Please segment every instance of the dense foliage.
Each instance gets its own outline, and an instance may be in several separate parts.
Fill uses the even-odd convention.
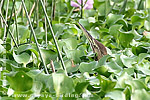
[[[27,18],[25,10],[22,4],[22,0],[1,0],[1,12],[0,21],[1,19],[0,28],[0,100],[34,100],[32,99],[40,100],[150,100],[150,31],[150,4],[149,0],[94,0],[94,4],[92,9],[82,9],[82,14],[80,10],[70,5],[71,0],[45,0],[46,11],[50,21],[51,19],[52,30],[50,29],[49,24],[46,20],[46,16],[42,8],[41,0],[25,0],[25,4],[28,12],[31,12],[30,20],[34,30],[32,30],[30,23]],[[95,56],[89,44],[89,42],[82,32],[82,30],[78,27],[77,22],[80,22],[92,36],[106,46],[108,54],[98,61],[94,60]],[[46,73],[44,65],[48,69],[48,74]],[[56,41],[54,43],[53,31],[55,36]],[[60,58],[59,52],[61,53],[63,60]],[[13,4],[15,9],[12,12]],[[62,68],[66,68],[67,76],[64,69]],[[56,45],[57,43],[59,47],[59,50]],[[15,6],[13,1],[16,1]],[[8,26],[4,21],[7,21]],[[33,11],[30,9],[34,8]],[[51,68],[54,67],[54,70]]]

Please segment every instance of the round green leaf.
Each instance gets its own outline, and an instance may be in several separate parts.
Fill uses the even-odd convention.
[[[11,74],[7,74],[7,79],[11,87],[17,92],[17,91],[19,92],[23,91],[21,92],[26,91],[27,91],[31,89],[33,85],[33,79],[24,72],[17,72],[15,75]]]

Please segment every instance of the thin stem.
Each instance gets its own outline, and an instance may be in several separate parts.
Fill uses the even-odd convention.
[[[18,29],[17,20],[16,9],[15,11],[15,21],[16,31],[17,43],[18,45],[19,43],[19,34]]]
[[[5,36],[4,37],[4,43],[6,41],[7,35],[9,31],[11,21],[12,17],[12,15],[14,11],[15,1],[17,0],[14,0],[13,3],[11,12],[10,17],[10,21],[9,19],[8,25]]]
[[[51,18],[51,23],[55,18],[55,10],[56,4],[56,0],[52,0],[52,5]]]
[[[81,18],[83,18],[83,0],[81,0]]]
[[[36,18],[36,11],[37,3],[36,3],[35,4],[34,15],[32,23],[32,26],[34,26],[34,22]],[[31,43],[32,35],[33,34],[31,30],[30,36],[29,43]],[[37,1],[35,0],[35,2]]]
[[[60,58],[62,65],[62,66],[64,70],[66,75],[67,75],[67,72],[63,59],[59,49],[59,47],[55,38],[55,37],[52,27],[50,23],[50,21],[47,14],[43,3],[42,0],[40,0],[40,1],[42,5],[43,10],[48,23],[49,27],[51,31],[52,35],[56,48],[58,52],[58,54]]]
[[[1,8],[2,10],[3,1],[4,0],[2,0],[0,4],[0,13],[2,13]],[[0,21],[1,19],[1,27],[3,27],[3,22],[1,17]]]
[[[5,20],[7,23],[7,18],[9,5],[9,0],[7,0],[7,4],[6,11]],[[6,35],[7,26],[5,24],[4,35],[5,37]],[[3,38],[4,40],[4,37]]]
[[[6,0],[1,0],[0,6],[2,10],[3,9],[5,1]]]
[[[52,4],[51,8],[52,6],[51,13],[51,23],[53,20],[53,10],[54,0],[52,0]]]
[[[9,33],[16,47],[18,48],[18,44],[16,43],[15,39],[12,34],[12,33],[8,27],[8,26],[3,16],[2,17],[2,13],[0,13],[0,17],[1,17],[5,25],[6,26]]]
[[[37,0],[36,3],[36,23],[38,28],[39,26],[39,21],[38,23],[39,19],[39,12],[38,14],[39,7],[38,6],[39,0]]]
[[[30,18],[35,7],[35,1],[31,9],[29,14],[29,18]],[[27,24],[28,26],[28,22],[27,20]]]
[[[52,72],[56,73],[55,72],[55,68],[53,62],[53,61],[52,59],[50,63],[52,70]]]
[[[32,26],[34,26],[34,22],[36,18],[36,13],[35,15],[36,12],[34,10],[34,15],[32,23]],[[32,35],[33,34],[31,30],[30,36],[29,43],[31,43]]]
[[[45,41],[47,47],[47,22],[45,17]],[[46,9],[46,4],[47,0],[44,0],[44,3]]]
[[[28,21],[33,34],[34,39],[39,53],[41,59],[44,66],[44,67],[46,74],[49,74],[45,63],[42,56],[40,49],[38,45],[38,43],[34,30],[30,20],[28,14],[24,1],[25,0],[22,0],[22,2],[26,15]]]
[[[21,20],[23,23],[24,17],[23,19],[24,15],[24,10],[22,4],[21,6]]]

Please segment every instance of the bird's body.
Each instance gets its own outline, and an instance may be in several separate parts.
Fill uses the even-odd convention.
[[[104,45],[91,36],[85,28],[79,23],[78,24],[82,30],[85,35],[88,39],[90,43],[91,47],[93,51],[93,52],[97,54],[97,60],[101,59],[104,55],[107,55],[107,51]]]

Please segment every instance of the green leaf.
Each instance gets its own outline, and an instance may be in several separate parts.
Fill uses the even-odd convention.
[[[20,71],[22,72],[11,73],[9,74],[5,74],[7,75],[7,79],[9,83],[11,88],[15,90],[17,92],[24,92],[30,90],[31,90],[31,89],[33,85],[33,79],[24,72]]]
[[[40,82],[35,81],[33,84],[32,90],[34,93],[34,95],[40,95],[40,93],[43,87],[43,84]]]
[[[146,85],[144,84],[145,83],[139,80],[129,80],[131,81],[126,81],[126,84],[130,85],[132,87],[132,91],[134,91],[140,89],[141,90],[142,89],[146,89],[147,90],[148,89]]]
[[[102,57],[98,62],[98,66],[100,66],[105,65],[108,59],[112,57],[110,55],[106,55]]]
[[[123,69],[122,67],[118,65],[115,61],[112,61],[106,64],[106,65],[108,69],[108,72],[112,72],[117,73],[121,72]]]
[[[146,0],[146,8],[150,8],[150,1],[148,0]]]
[[[57,37],[59,37],[62,33],[64,29],[65,25],[61,23],[58,24],[58,23],[54,24],[51,25],[53,25],[53,29],[56,36]]]
[[[123,19],[124,16],[122,15],[110,14],[109,14],[106,19],[106,22],[109,27],[116,23],[118,20]]]
[[[44,33],[45,35],[43,27],[37,27],[35,30],[36,35],[37,39],[43,39]]]
[[[109,33],[117,39],[118,39],[119,31],[123,26],[121,25],[115,25],[117,24],[113,25],[109,28]]]
[[[74,91],[74,87],[73,80],[72,79],[68,77],[63,74],[59,73],[53,73],[52,76],[53,80],[54,88],[56,92],[56,96],[58,96],[59,98],[60,94],[67,93],[72,93]]]
[[[132,46],[132,50],[133,54],[138,56],[140,53],[147,53],[148,50],[145,48],[143,47],[145,46],[136,46],[138,47]]]
[[[64,62],[68,73],[71,73],[77,71],[79,68],[79,66],[75,64],[73,64],[73,61],[69,60],[67,60]]]
[[[84,82],[80,83],[77,83],[76,88],[75,86],[75,90],[78,94],[83,93],[85,92],[89,84],[88,82]]]
[[[111,8],[110,1],[111,0],[102,0],[98,1],[98,3],[94,5],[97,5],[99,15],[102,16],[107,16],[107,15],[109,12]]]
[[[92,70],[94,70],[97,66],[98,62],[94,61],[89,63],[83,62],[79,65],[79,69],[82,73],[87,72],[92,72]]]
[[[102,91],[107,92],[108,92],[112,90],[113,90],[114,86],[115,88],[116,82],[110,80],[103,76],[98,75],[100,76],[96,77],[98,78],[100,82],[100,86],[102,90]]]
[[[29,34],[30,34],[30,32],[28,28],[28,26],[19,25],[18,23],[17,27],[18,27],[19,41],[20,41],[20,43],[24,43],[27,42],[27,38],[29,38]],[[16,30],[15,30],[15,33],[14,33],[15,34],[15,37],[18,37],[16,36],[17,33],[16,33]],[[12,26],[12,28],[17,26]],[[16,29],[16,28],[15,29]]]
[[[76,48],[78,44],[78,43],[77,39],[73,38],[69,38],[67,39],[62,39],[62,42],[64,42],[66,46],[69,50],[73,50],[76,49]]]
[[[27,44],[19,46],[18,50],[17,48],[17,53],[19,54],[25,51],[29,50],[35,54],[38,59],[38,57],[39,55],[35,44],[32,44],[28,45],[30,44]]]
[[[57,53],[51,50],[40,48],[41,52],[43,58],[45,63],[48,64],[50,64],[50,61],[53,60],[53,61],[56,60],[57,56]]]
[[[134,36],[134,39],[139,40],[144,36],[140,35],[139,34],[136,30],[134,30],[132,31],[132,32]]]
[[[128,57],[124,55],[121,55],[120,57],[122,61],[122,62],[125,66],[129,68],[133,66],[131,65],[137,63],[136,61],[136,57]]]
[[[1,44],[0,46],[0,53],[4,52],[5,50],[5,49]]]
[[[126,72],[123,72],[119,77],[118,75],[117,82],[118,80],[116,87],[121,88],[125,88],[127,86],[126,82],[131,81],[132,81],[133,78]]]
[[[34,78],[37,83],[37,86],[39,83],[39,86],[41,82],[42,83],[42,87],[43,85],[42,89],[47,89],[49,92],[54,93],[55,93],[53,81],[52,75],[48,75],[40,72],[39,74],[39,72],[37,73],[37,71],[32,71],[33,72],[29,72],[28,74],[32,74],[36,76],[34,76]],[[38,74],[35,75],[35,72]]]
[[[134,35],[130,32],[120,32],[119,39],[120,44],[124,47],[127,48],[125,47],[130,47],[130,43],[134,37]]]
[[[142,26],[143,28],[145,18],[140,17],[140,16],[135,15],[131,17],[131,21],[134,26],[137,27],[138,27],[139,30]]]
[[[148,31],[150,31],[150,22],[146,20],[144,24],[145,29]]]
[[[11,44],[7,43],[6,44],[2,44],[3,46],[3,48],[4,46],[7,51],[11,50],[12,47]]]
[[[97,68],[93,71],[96,71],[98,74],[103,75],[107,77],[111,76],[110,75],[110,72],[109,74],[107,66],[103,65],[103,66]]]
[[[131,8],[125,12],[125,17],[129,17],[129,18],[134,15],[134,14],[136,10],[137,9]]]
[[[150,93],[148,92],[144,89],[139,89],[141,90],[135,90],[131,95],[131,100],[149,100],[150,98]]]
[[[121,100],[119,99],[123,100],[126,100],[125,95],[123,92],[124,91],[114,90],[113,91],[106,94],[106,97],[109,97],[114,100]]]
[[[82,26],[84,26],[86,30],[90,30],[90,25],[87,19],[80,19],[79,22]]]
[[[146,53],[141,53],[140,55],[139,53],[138,62],[137,60],[138,64],[142,62],[143,62],[144,59],[148,57],[150,57],[150,55]]]
[[[125,30],[128,30],[128,22],[127,21],[123,19],[119,19],[115,24],[123,25],[123,29]]]
[[[30,61],[31,57],[28,53],[23,53],[19,55],[16,55],[14,51],[13,54],[13,56],[15,60],[17,63],[25,65],[23,66],[26,67],[26,63],[27,65]]]
[[[98,38],[99,36],[99,31],[94,28],[96,27],[93,27],[91,28],[89,33],[91,34],[93,38]]]
[[[81,61],[80,57],[84,55],[82,51],[80,50],[68,50],[64,51],[66,52],[67,59],[68,58],[76,62],[77,63],[79,63]]]

